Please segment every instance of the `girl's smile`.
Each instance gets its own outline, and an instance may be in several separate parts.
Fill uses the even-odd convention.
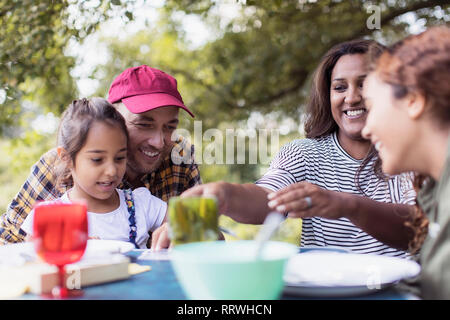
[[[97,184],[102,192],[110,192],[118,185],[117,181],[112,181],[110,182],[97,182]]]

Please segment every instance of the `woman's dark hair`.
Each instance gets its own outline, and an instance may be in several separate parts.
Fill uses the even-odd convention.
[[[306,111],[305,133],[307,138],[318,138],[332,133],[336,131],[338,127],[332,115],[330,98],[331,76],[333,70],[338,60],[344,55],[361,54],[365,55],[368,62],[381,55],[385,47],[374,40],[357,39],[350,41],[341,43],[334,46],[323,56],[314,74],[312,85]],[[374,171],[377,177],[384,179],[385,177],[381,170],[381,161],[378,156],[377,152],[372,145],[367,155],[363,160],[355,176],[355,183],[362,194],[365,194],[360,184],[360,177],[363,170],[370,162],[373,158],[377,158],[374,164]]]
[[[386,49],[373,64],[373,71],[383,81],[391,85],[394,99],[401,99],[411,92],[418,92],[424,96],[426,103],[426,112],[440,125],[448,126],[450,122],[450,47],[450,28],[446,26],[437,26],[429,29],[421,34],[409,36]],[[421,247],[428,230],[428,219],[416,202],[416,209],[409,225],[414,231],[415,235],[409,246],[411,251],[415,252]],[[414,181],[415,190],[419,190],[430,177],[416,173]]]
[[[74,163],[76,156],[81,149],[85,145],[89,131],[94,122],[101,122],[114,127],[118,127],[123,131],[128,142],[128,133],[125,121],[121,114],[105,99],[95,97],[90,99],[85,98],[73,101],[64,112],[61,119],[58,131],[57,142],[58,146],[64,149],[65,158],[58,162],[56,173],[57,175],[57,185],[66,187],[72,185],[73,183],[70,171],[67,166],[67,161]]]

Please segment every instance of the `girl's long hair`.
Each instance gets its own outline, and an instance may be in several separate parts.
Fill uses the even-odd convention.
[[[60,159],[57,164],[56,169],[57,182],[56,185],[59,188],[67,188],[72,186],[73,182],[70,170],[68,166],[68,161],[75,162],[75,158],[78,153],[85,144],[90,129],[94,122],[101,122],[122,129],[128,141],[128,133],[125,121],[121,114],[105,99],[95,97],[90,99],[85,98],[72,101],[63,114],[59,125],[57,142],[58,146],[63,148],[67,157],[66,159]]]

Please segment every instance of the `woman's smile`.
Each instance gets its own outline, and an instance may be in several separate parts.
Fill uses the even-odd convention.
[[[366,115],[367,111],[365,108],[359,108],[355,109],[351,109],[345,110],[342,112],[350,119],[357,119],[361,118]]]

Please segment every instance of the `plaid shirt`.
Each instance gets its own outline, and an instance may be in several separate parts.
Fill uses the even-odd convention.
[[[32,167],[30,175],[18,193],[8,207],[7,212],[0,217],[0,245],[15,242],[19,242],[24,241],[26,234],[20,227],[26,217],[33,208],[36,201],[45,200],[53,200],[57,198],[73,186],[55,188],[57,176],[54,171],[55,165],[58,158],[56,149],[52,149],[43,155],[37,163]],[[141,182],[150,190],[151,194],[167,202],[170,197],[176,196],[197,184],[201,184],[201,179],[198,167],[194,160],[194,146],[189,144],[180,136],[174,143],[172,154],[167,156],[162,162],[160,167],[154,172],[143,175]],[[119,188],[135,188],[124,178]],[[184,154],[188,159],[182,161]],[[190,148],[190,153],[185,152],[188,148]]]

